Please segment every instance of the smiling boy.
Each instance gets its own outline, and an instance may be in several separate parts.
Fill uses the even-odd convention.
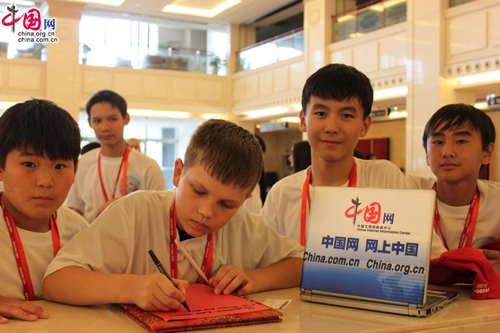
[[[261,213],[267,223],[281,234],[292,238],[304,245],[307,231],[307,214],[310,207],[310,199],[315,186],[334,186],[398,188],[402,186],[404,178],[398,167],[389,161],[383,160],[365,161],[353,157],[355,148],[360,138],[366,136],[371,123],[370,115],[373,99],[373,91],[369,79],[362,73],[352,67],[340,64],[331,64],[320,69],[306,80],[302,95],[302,109],[300,113],[301,131],[306,133],[311,147],[311,167],[283,179],[274,185],[268,195]]]
[[[51,300],[80,305],[107,303],[134,303],[143,309],[167,311],[178,308],[185,299],[185,293],[189,283],[203,281],[186,257],[186,253],[195,261],[214,288],[214,292],[228,294],[236,290],[241,295],[266,290],[296,286],[300,283],[303,249],[297,242],[279,235],[258,216],[239,208],[251,192],[260,178],[263,162],[262,151],[257,140],[251,133],[232,123],[221,120],[210,120],[201,125],[194,134],[187,149],[184,163],[179,159],[175,162],[174,183],[179,189],[173,192],[140,191],[113,203],[94,223],[87,231],[81,233],[60,253],[47,270],[44,282],[44,296]],[[147,253],[151,248],[180,287],[178,291],[165,276],[159,273]],[[186,251],[177,252],[178,245]]]
[[[423,143],[427,158],[427,163],[438,180],[413,177],[408,178],[415,181],[415,186],[421,188],[435,188],[437,199],[436,216],[434,222],[434,229],[438,236],[433,238],[433,257],[439,256],[442,252],[453,249],[470,246],[478,248],[489,242],[500,240],[500,210],[498,206],[500,195],[500,184],[495,182],[479,180],[479,172],[482,167],[490,163],[494,149],[495,135],[495,128],[489,116],[484,112],[469,105],[461,104],[451,104],[441,108],[432,116],[426,125],[423,136]],[[491,250],[482,250],[498,271],[500,267],[500,252]],[[442,243],[436,244],[440,238]]]
[[[74,180],[80,149],[80,133],[77,124],[69,113],[49,101],[34,99],[11,107],[0,117],[0,179],[4,184],[4,191],[0,193],[0,252],[2,260],[0,282],[0,323],[5,323],[7,316],[31,321],[49,316],[41,308],[25,301],[30,301],[42,298],[42,278],[46,268],[60,248],[78,232],[88,226],[87,222],[80,216],[62,205]]]
[[[89,123],[101,145],[101,149],[96,149],[82,156],[74,184],[70,191],[66,205],[82,215],[91,223],[111,202],[136,190],[165,190],[166,184],[161,170],[156,161],[137,151],[128,147],[123,136],[125,126],[129,124],[131,118],[127,112],[127,104],[123,97],[112,91],[105,90],[97,92],[88,102],[86,108]]]

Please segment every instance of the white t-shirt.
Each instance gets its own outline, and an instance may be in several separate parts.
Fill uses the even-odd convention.
[[[73,186],[72,186],[65,204],[69,207],[78,209],[90,223],[95,219],[97,211],[106,201],[100,184],[98,170],[98,156],[101,149],[94,149],[81,157]],[[141,153],[134,149],[131,149],[128,157],[127,176],[127,194],[139,190],[165,190],[166,186],[162,171],[156,161]],[[101,166],[103,182],[109,199],[112,199],[118,173],[122,159],[122,157],[117,157],[113,158],[101,156]],[[115,197],[121,197],[122,193],[123,167],[121,168],[119,181],[116,187]]]
[[[500,183],[482,180],[478,180],[478,187],[480,194],[480,198],[478,218],[471,246],[478,248],[489,242],[500,240]],[[437,204],[440,217],[440,224],[447,244],[450,250],[458,247],[470,205],[462,206],[450,206],[443,203],[437,198]],[[426,189],[431,189],[436,181],[431,178],[424,178],[409,176],[407,178],[415,188]],[[438,257],[441,253],[446,251],[444,244],[441,240],[443,235],[439,234],[439,237],[433,237],[433,250],[432,257]]]
[[[54,258],[54,254],[51,231],[40,233],[17,228],[27,260],[30,275],[35,293],[36,299],[43,299],[42,292],[42,279],[46,269],[50,262]],[[14,254],[10,236],[6,225],[3,213],[0,210],[0,253],[1,259],[0,290],[0,295],[14,298],[25,301],[24,291],[19,272],[17,263]],[[62,206],[57,211],[56,222],[60,237],[60,242],[61,248],[65,244],[76,234],[80,231],[88,227],[87,221],[78,214],[72,211],[66,207]]]
[[[301,212],[302,192],[304,183],[307,176],[308,169],[306,169],[282,179],[273,186],[267,196],[261,214],[266,222],[281,234],[289,237],[300,242]],[[404,181],[404,176],[398,167],[390,161],[384,160],[365,160],[354,158],[357,168],[357,187],[364,187],[395,188],[402,188]],[[310,197],[313,198],[314,188],[309,184]],[[347,182],[342,186],[348,186]],[[310,223],[306,223],[306,229]]]
[[[45,277],[66,266],[78,266],[86,269],[104,273],[127,274],[151,274],[159,271],[147,253],[149,249],[153,250],[168,272],[170,272],[170,239],[169,232],[170,222],[169,218],[171,206],[176,192],[139,191],[113,203],[89,228],[80,233],[60,251],[47,269]],[[303,257],[303,248],[297,242],[282,236],[266,225],[260,216],[249,212],[241,208],[224,227],[214,233],[213,258],[212,270],[222,265],[233,265],[245,271],[258,268],[266,267],[287,257]],[[181,244],[201,268],[206,244],[207,236],[184,240]],[[178,249],[178,277],[192,283],[197,280],[198,274],[191,266],[182,252]]]
[[[260,214],[260,212],[262,208],[262,202],[260,188],[259,184],[257,184],[252,192],[252,196],[244,201],[242,207],[255,214]]]

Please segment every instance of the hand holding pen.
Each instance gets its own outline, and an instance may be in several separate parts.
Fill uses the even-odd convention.
[[[170,276],[163,266],[158,258],[153,251],[154,250],[149,250],[148,252],[156,266],[160,272],[161,273],[169,279],[175,289],[180,293],[182,293],[181,289]],[[170,303],[170,301],[172,301],[167,299],[171,296],[170,295],[169,293],[167,297],[167,292],[162,288],[161,288],[164,294],[163,297],[159,298],[158,299],[159,302],[163,304],[162,299],[163,298],[166,303]],[[185,309],[191,312],[187,303],[185,300],[182,302],[177,298],[179,297],[171,297],[180,302],[181,302]],[[169,310],[161,309],[163,308],[157,306],[158,309],[162,311],[167,311]],[[183,281],[187,286],[189,285],[187,282]],[[182,289],[186,290],[185,289],[184,284]]]

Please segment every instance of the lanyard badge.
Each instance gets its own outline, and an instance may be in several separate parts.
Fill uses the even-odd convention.
[[[3,193],[0,198],[0,202],[3,212],[6,224],[11,240],[14,254],[18,268],[23,288],[26,302],[35,300],[35,294],[23,245],[13,218],[12,215],[8,212]],[[60,239],[55,218],[52,214],[50,217],[51,231],[54,255],[56,255],[60,248]]]
[[[127,172],[128,158],[130,150],[128,146],[126,146],[126,149],[121,161],[121,162],[116,179],[111,199],[114,199],[115,197],[117,186],[122,168],[123,167],[122,192],[122,196],[126,196],[127,180]],[[100,183],[104,197],[105,197],[106,202],[110,200],[104,185],[102,177],[101,164],[101,154],[99,151],[98,160],[98,171]]]
[[[304,183],[302,192],[301,213],[301,225],[300,244],[305,247],[306,235],[306,230],[307,210],[310,210],[311,198],[310,200],[309,186],[311,179],[312,168],[309,168],[308,170],[306,179]],[[357,187],[357,167],[354,160],[353,160],[350,172],[349,178],[348,187]]]
[[[177,232],[176,226],[175,205],[175,200],[170,209],[170,249],[171,271],[171,275],[174,279],[178,277],[177,259],[177,246],[175,243]],[[201,269],[205,274],[208,281],[211,276],[213,256],[213,237],[214,239],[213,232],[207,236],[207,241],[206,245],[202,264]],[[203,283],[204,281],[203,277],[198,277],[197,283]]]

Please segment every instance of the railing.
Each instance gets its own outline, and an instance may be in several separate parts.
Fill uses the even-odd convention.
[[[303,44],[303,28],[299,28],[286,33],[250,46],[243,49],[239,52],[239,66],[238,71],[251,70],[269,65],[281,61],[302,55],[304,47]]]
[[[346,39],[358,37],[366,33],[406,21],[407,17],[407,0],[385,0],[383,1],[374,1],[373,4],[358,10],[333,16],[332,18],[334,31],[333,36],[333,42],[341,41]]]
[[[92,51],[88,46],[81,44],[80,49],[80,63],[93,66],[122,67],[132,67],[138,69],[147,69],[145,68],[176,70],[191,72],[198,72],[216,75],[226,75],[225,59],[222,59],[210,52],[203,50],[197,50],[178,48],[159,48],[155,54],[146,54],[133,56],[128,59],[117,57],[111,59],[103,56],[103,50]]]
[[[473,1],[476,1],[474,0],[450,0],[450,7],[458,6],[459,5]]]
[[[39,59],[45,61],[47,60],[46,45],[39,43],[31,43],[21,44],[4,42],[0,42],[0,57],[6,57],[10,59],[22,58],[25,59]]]

